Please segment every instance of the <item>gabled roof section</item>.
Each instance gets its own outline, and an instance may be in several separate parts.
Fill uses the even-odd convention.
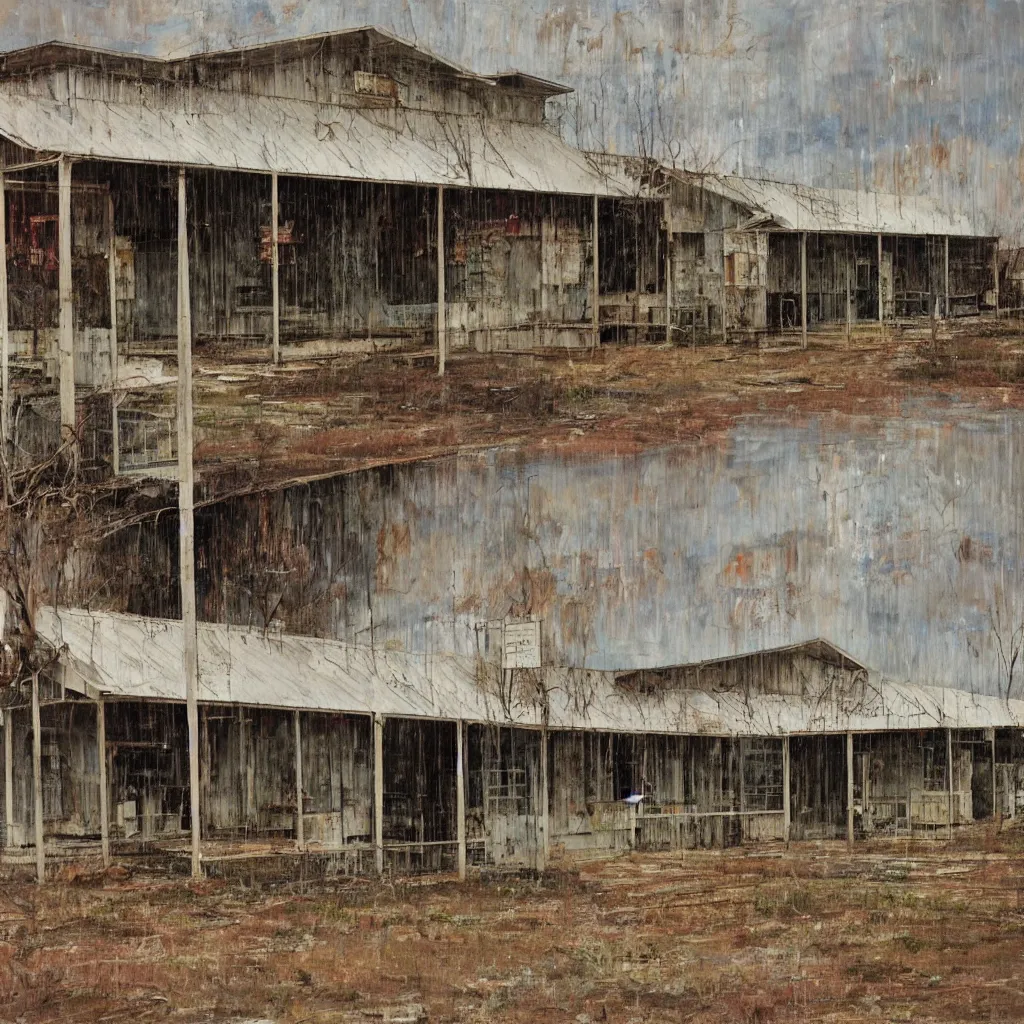
[[[479,73],[379,27],[367,26],[215,50],[195,52],[184,56],[167,58],[155,55],[113,50],[55,40],[17,49],[0,54],[0,75],[22,74],[42,68],[84,67],[144,77],[176,77],[201,66],[227,69],[271,65],[277,62],[313,57],[325,48],[335,44],[362,44],[371,55],[400,54],[432,66],[438,71],[456,78],[547,97],[573,92],[571,88],[513,69],[490,75]]]
[[[638,199],[665,198],[668,194],[668,179],[663,166],[655,158],[631,154],[611,153],[603,151],[585,150],[584,155],[589,165],[599,174],[617,182],[624,186],[626,195]]]
[[[624,679],[642,672],[649,674],[666,673],[687,669],[697,669],[745,661],[753,658],[772,655],[800,653],[819,661],[838,667],[867,672],[869,668],[834,643],[820,637],[808,641],[771,648],[763,648],[743,653],[698,661],[680,663],[648,669],[616,673],[616,680]]]
[[[199,52],[169,61],[170,65],[187,66],[201,64],[228,66],[237,66],[267,64],[314,55],[325,46],[333,43],[356,42],[379,52],[392,51],[420,59],[453,76],[488,83],[490,79],[376,26],[364,26],[356,28],[316,34],[212,51]]]
[[[793,695],[710,692],[674,687],[648,694],[625,692],[611,672],[555,668],[545,669],[545,707],[535,699],[518,698],[512,705],[503,685],[492,692],[479,674],[475,659],[440,653],[420,655],[289,634],[202,622],[198,623],[199,701],[365,714],[372,711],[388,715],[570,729],[724,736],[774,736],[785,734],[937,728],[1020,727],[1024,722],[1024,701],[880,679],[865,680],[856,694]],[[66,686],[89,697],[184,702],[181,621],[82,610],[41,608],[36,621],[40,637],[59,651]],[[846,656],[827,641],[814,641],[783,650],[815,649],[824,657]]]
[[[773,230],[830,233],[905,235],[909,236],[946,235],[961,237],[991,237],[977,230],[965,215],[947,210],[931,197],[858,190],[824,188],[730,175],[708,174],[666,168],[667,175],[692,187],[704,189],[750,211],[752,221],[746,226]]]
[[[126,74],[158,76],[164,72],[168,64],[163,58],[139,53],[118,51],[54,40],[0,53],[0,77],[21,74],[41,69],[76,67],[118,70]]]
[[[573,89],[563,84],[548,80],[514,69],[508,69],[490,77],[497,84],[525,92],[530,92],[545,98],[572,93]]]

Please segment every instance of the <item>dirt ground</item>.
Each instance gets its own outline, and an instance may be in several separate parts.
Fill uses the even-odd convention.
[[[842,331],[813,335],[806,351],[794,337],[762,343],[696,346],[606,345],[597,350],[457,355],[439,379],[430,352],[352,356],[315,363],[235,364],[199,356],[196,373],[196,462],[204,498],[311,475],[321,475],[499,445],[525,452],[557,450],[566,454],[625,454],[653,446],[707,441],[726,431],[742,416],[899,416],[908,401],[959,401],[982,407],[1024,406],[1024,321],[966,320],[940,324],[934,337],[928,326],[859,325],[849,339]]]
[[[363,879],[269,884],[182,880],[120,869],[79,877],[65,869],[63,879],[40,889],[26,880],[0,883],[0,1020],[29,1024],[42,1021],[221,1021],[324,1022],[368,1020],[613,1022],[950,1021],[1018,1021],[1024,1009],[1024,835],[985,824],[952,844],[905,840],[847,848],[834,843],[636,855],[550,872],[541,878],[504,877],[465,883],[442,877],[382,883]]]

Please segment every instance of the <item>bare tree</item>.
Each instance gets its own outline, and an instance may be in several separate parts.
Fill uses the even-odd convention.
[[[7,595],[6,639],[0,657],[0,685],[7,700],[16,700],[20,685],[52,664],[58,653],[37,635],[37,611],[43,603],[56,603],[67,561],[77,539],[87,528],[91,503],[89,491],[83,487],[77,455],[80,438],[68,435],[52,453],[32,458],[9,442],[0,449],[0,476],[4,499],[0,509],[0,589]]]
[[[995,642],[1000,674],[999,684],[1002,696],[1008,707],[1017,678],[1017,673],[1024,646],[1024,615],[1017,613],[1015,608],[1006,608],[1007,602],[997,600],[989,610],[990,625]]]

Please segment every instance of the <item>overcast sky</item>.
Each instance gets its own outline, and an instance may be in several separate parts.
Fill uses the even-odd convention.
[[[1024,159],[1021,124],[1024,89],[1024,5],[1014,0],[911,0],[848,2],[837,0],[650,0],[646,2],[522,0],[346,0],[345,4],[295,0],[201,0],[178,4],[155,0],[0,0],[0,37],[8,48],[56,38],[167,55],[374,23],[483,72],[515,67],[565,82],[578,90],[563,112],[563,133],[589,147],[656,151],[688,167],[756,173],[811,183],[928,192],[976,217],[980,226],[1017,239],[1024,227]]]

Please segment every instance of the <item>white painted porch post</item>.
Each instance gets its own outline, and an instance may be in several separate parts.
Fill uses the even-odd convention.
[[[185,172],[183,167],[178,174],[177,260],[178,278],[178,381],[177,436],[178,454],[179,560],[183,645],[183,673],[185,678],[189,752],[189,779],[191,830],[191,875],[196,878],[201,876],[200,795],[198,698],[199,669],[196,612],[194,538],[193,404],[192,399],[192,339]]]
[[[438,376],[444,376],[446,367],[447,346],[446,325],[445,241],[444,220],[444,186],[438,186],[437,193],[437,334],[438,357]]]
[[[997,779],[996,772],[997,768],[996,751],[996,731],[994,726],[991,731],[991,770],[992,778],[991,785],[992,797],[993,819],[1001,823],[1002,814],[1001,809],[997,809]]]
[[[850,237],[847,235],[846,244],[845,274],[846,308],[845,327],[847,344],[849,345],[852,337],[852,314],[853,314],[851,297],[851,261],[855,259]]]
[[[728,343],[727,316],[727,257],[725,251],[726,228],[723,225],[722,234],[722,287],[721,318],[721,331],[723,344]]]
[[[998,320],[1000,315],[999,306],[1000,297],[999,296],[999,263],[998,259],[999,245],[998,238],[993,242],[993,264],[994,286],[995,315]]]
[[[592,201],[592,291],[593,295],[592,304],[592,347],[596,349],[600,343],[599,294],[600,273],[599,260],[599,197],[595,194]]]
[[[672,339],[671,330],[672,288],[672,261],[671,257],[673,236],[672,231],[670,201],[665,199],[664,208],[664,215],[666,227],[665,240],[665,282],[666,304],[665,312],[666,318],[666,343],[670,343]]]
[[[110,865],[108,792],[107,787],[107,751],[105,727],[105,704],[101,697],[96,704],[97,726],[97,746],[99,789],[99,803],[101,848],[102,860],[105,868]]]
[[[61,156],[58,165],[58,291],[59,306],[58,359],[61,430],[61,442],[74,442],[76,435],[72,265],[71,189],[72,165],[69,157]],[[72,458],[77,457],[77,445],[72,448]]]
[[[281,360],[280,345],[280,302],[279,279],[279,202],[278,173],[274,170],[271,174],[271,259],[272,281],[272,358],[275,365],[279,364]]]
[[[39,679],[38,672],[33,672],[32,678],[31,705],[33,782],[34,836],[37,876],[37,881],[41,886],[45,881],[45,862],[43,794],[41,772],[41,733]]]
[[[950,298],[949,275],[949,237],[947,234],[944,239],[944,317],[948,319],[950,315]]]
[[[5,845],[9,848],[13,847],[13,747],[14,741],[13,712],[10,708],[4,712],[4,800],[5,822]]]
[[[548,862],[550,849],[549,840],[549,809],[548,804],[549,782],[548,731],[546,726],[541,729],[540,740],[541,745],[540,756],[540,825],[541,829],[540,860],[540,870],[546,870]]]
[[[112,472],[115,477],[120,473],[119,423],[117,384],[118,372],[118,348],[116,282],[116,233],[114,219],[114,205],[113,196],[109,196],[108,202],[109,237],[108,244],[108,277],[110,332],[109,342],[110,346],[111,401],[112,457]]]
[[[852,849],[854,841],[854,768],[853,745],[853,733],[848,731],[846,735],[847,798],[847,845]]]
[[[460,719],[455,722],[456,734],[456,805],[458,854],[457,852],[458,874],[460,881],[465,881],[467,872],[466,817],[465,794],[465,761],[464,724]]]
[[[783,776],[783,808],[784,840],[788,847],[790,841],[791,825],[791,765],[790,738],[788,734],[783,738],[782,762]]]
[[[806,349],[808,345],[807,306],[807,232],[801,232],[800,239],[800,264],[801,286],[801,320],[802,348]]]
[[[384,869],[383,840],[383,799],[384,791],[383,768],[383,751],[384,719],[379,713],[373,713],[373,784],[374,788],[373,817],[373,835],[375,851],[375,867],[377,875],[383,875]]]
[[[301,722],[301,712],[297,709],[294,714],[295,764],[296,816],[296,826],[295,837],[297,850],[303,851],[305,847],[304,826],[304,815],[302,749]]]
[[[0,405],[0,436],[4,445],[11,440],[11,425],[10,421],[11,403],[9,371],[10,352],[8,294],[6,216],[5,176],[0,172],[0,388],[2,388],[2,405]],[[7,456],[6,446],[3,455]]]
[[[946,731],[947,747],[947,772],[948,780],[947,809],[948,813],[947,834],[948,840],[952,839],[953,812],[954,798],[953,764],[952,757],[952,729],[948,727]]]
[[[884,319],[884,308],[882,284],[883,280],[883,238],[882,234],[877,234],[877,263],[878,321],[881,323]]]

